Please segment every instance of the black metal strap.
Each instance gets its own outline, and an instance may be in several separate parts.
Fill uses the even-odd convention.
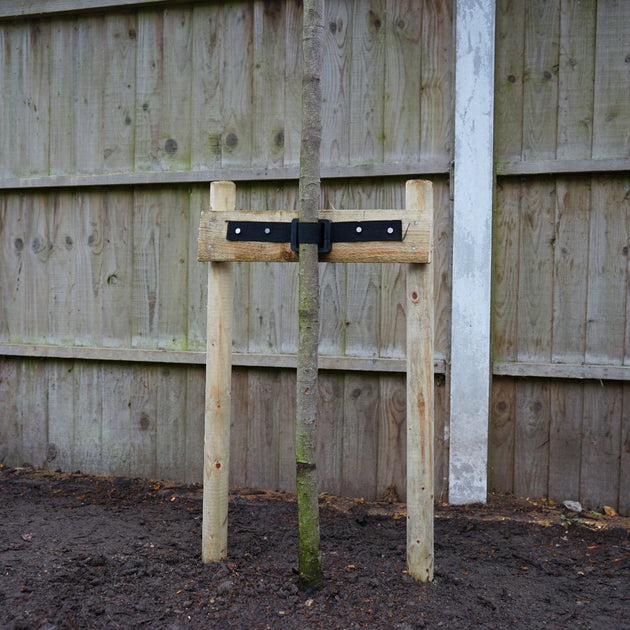
[[[318,244],[319,253],[329,253],[334,242],[402,241],[402,220],[392,220],[335,222],[325,219],[321,219],[317,222],[304,222],[294,219],[291,223],[279,222],[251,221],[228,221],[228,225],[226,239],[232,241],[269,242],[290,242],[292,251],[299,251],[299,243]]]

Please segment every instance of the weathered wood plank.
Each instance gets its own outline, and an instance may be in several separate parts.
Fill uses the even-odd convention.
[[[596,380],[630,381],[630,366],[601,365],[591,364],[570,364],[535,362],[530,363],[524,362],[494,362],[493,369],[493,375],[527,377]]]
[[[68,187],[82,187],[124,185],[162,185],[184,183],[205,183],[225,180],[247,182],[291,180],[298,180],[299,170],[293,166],[271,168],[261,167],[229,167],[189,171],[153,171],[129,173],[118,173],[36,176],[30,177],[5,176],[0,178],[0,189],[25,189]],[[323,180],[340,180],[382,177],[393,177],[402,176],[417,177],[449,173],[449,164],[445,161],[427,161],[420,162],[355,164],[348,166],[322,166],[321,173]],[[630,161],[619,160],[610,163],[610,169],[596,167],[595,170],[630,170]],[[585,167],[583,162],[579,162],[576,168],[580,171],[590,171],[589,164]],[[564,169],[571,170],[571,163],[562,163],[559,173]],[[554,163],[547,161],[544,166],[553,169]],[[594,166],[606,162],[602,160],[593,161]],[[534,162],[533,173],[539,173]],[[511,168],[515,165],[507,165]]]
[[[523,136],[522,159],[548,159],[556,156],[557,118],[558,98],[558,82],[560,11],[560,3],[535,0],[525,4],[525,53],[523,77]]]
[[[365,375],[347,374],[345,377],[343,411],[341,489],[342,495],[358,497],[376,496],[378,428],[379,421],[378,406],[379,389],[377,375]]]
[[[376,451],[376,497],[382,497],[388,488],[393,488],[398,496],[402,498],[406,496],[407,453],[406,448],[407,443],[406,434],[407,404],[405,382],[400,376],[381,375],[379,379],[379,414],[377,446]]]
[[[55,61],[50,68],[50,175],[54,176],[59,175],[63,177],[75,173],[74,128],[74,64]],[[68,18],[56,20],[51,23],[50,48],[51,60],[69,60],[73,59],[76,43],[76,19]]]
[[[630,109],[628,105],[628,86],[630,82],[630,66],[627,55],[627,43],[630,36],[630,4],[619,0],[613,2],[597,3],[597,31],[595,57],[595,77],[592,158],[608,158],[613,157],[628,158],[630,142]]]
[[[103,32],[102,50],[103,78],[101,98],[103,110],[101,135],[103,152],[103,171],[121,172],[134,170],[135,137],[134,128],[136,112],[136,70],[137,48],[137,22],[135,14],[126,13],[118,15],[109,15],[105,17]]]
[[[514,466],[514,491],[518,496],[537,497],[547,496],[548,490],[550,410],[550,385],[548,381],[539,381],[527,380],[518,384],[515,394],[515,407]]]
[[[585,362],[601,364],[622,364],[624,357],[626,318],[628,259],[627,255],[629,222],[626,180],[601,176],[593,178],[591,198],[588,273],[588,292],[586,316],[586,341]]]
[[[75,47],[72,59],[73,67],[74,105],[73,109],[74,119],[74,132],[72,137],[74,145],[74,170],[76,174],[103,172],[104,152],[102,128],[103,122],[103,106],[104,70],[101,48],[105,35],[103,16],[82,17],[76,22]]]
[[[224,68],[222,92],[223,97],[222,166],[227,167],[250,167],[252,162],[253,136],[253,121],[257,114],[253,110],[253,88],[252,84],[253,50],[253,14],[254,4],[250,2],[230,3],[230,8],[225,15],[225,26],[224,41],[227,46],[224,58]]]
[[[554,245],[552,361],[563,363],[580,363],[584,361],[585,338],[585,317],[587,297],[589,222],[591,207],[591,186],[589,180],[565,179],[556,180],[556,211]]]
[[[85,11],[93,11],[118,7],[134,7],[148,4],[153,5],[182,2],[188,0],[57,0],[53,3],[48,0],[31,0],[27,3],[22,0],[3,0],[0,10],[0,18],[35,16]]]
[[[619,497],[620,474],[621,426],[623,395],[622,385],[615,383],[608,383],[586,382],[584,386],[584,415],[582,428],[583,438],[581,453],[580,500],[587,509],[600,509],[604,505],[615,506]]]
[[[522,361],[548,361],[551,357],[552,307],[553,291],[553,250],[555,210],[555,181],[548,179],[526,182],[521,189],[519,261],[517,321],[517,358]]]
[[[81,404],[87,409],[85,417],[77,420],[83,423],[90,438],[88,442],[91,448],[87,456],[93,472],[107,470],[116,475],[128,476],[137,470],[145,472],[151,468],[146,463],[153,460],[154,452],[142,450],[142,442],[138,446],[137,438],[139,417],[135,413],[139,404],[138,399],[149,394],[135,372],[136,366],[127,366],[122,369],[118,366],[105,364],[100,371],[93,370],[97,365],[88,363],[84,366],[79,364],[83,380],[78,386],[90,388],[90,391],[81,392],[77,394],[85,401]],[[154,446],[154,442],[147,440],[146,447]],[[154,431],[150,425],[146,425],[146,430]],[[138,366],[140,371],[145,366]],[[136,390],[139,385],[142,389]]]
[[[252,122],[252,165],[275,166],[284,164],[284,122],[286,114],[285,103],[285,90],[286,86],[285,73],[286,49],[285,26],[286,2],[274,2],[264,3],[258,2],[254,4],[253,29],[253,49],[252,88],[253,108],[256,113]],[[299,117],[301,110],[296,110],[290,115]]]
[[[116,346],[131,347],[132,296],[133,244],[133,217],[134,197],[131,191],[113,189],[103,194],[103,249],[101,271],[98,281],[99,290],[102,295],[102,346]]]
[[[519,222],[521,187],[519,182],[502,181],[496,185],[496,206],[493,215],[493,342],[493,358],[501,360],[515,360],[517,355],[519,287]]]
[[[185,418],[180,420],[185,426],[185,460],[183,464],[185,472],[184,480],[188,483],[202,483],[203,477],[204,420],[205,402],[205,370],[195,366],[187,369],[186,398]],[[233,379],[233,401],[239,400],[234,387],[234,376]]]
[[[499,176],[515,176],[519,175],[526,176],[579,173],[592,174],[597,173],[630,171],[630,159],[624,158],[616,158],[614,159],[572,159],[538,160],[514,162],[503,162],[497,165],[495,173]]]
[[[623,386],[623,410],[621,422],[621,444],[619,482],[619,497],[618,510],[620,514],[626,515],[630,514],[630,389],[625,383]]]
[[[326,372],[321,372],[321,356],[320,359],[318,414],[317,449],[316,457],[320,490],[339,496],[342,494],[342,477],[344,453],[343,436],[344,414],[344,405],[340,403],[345,399],[345,379],[343,374]]]
[[[352,61],[352,39],[353,15],[347,2],[343,0],[331,0],[326,2],[324,22],[327,26],[323,44],[322,101],[322,136],[321,149],[322,163],[334,166],[348,164],[350,156],[350,144],[349,133],[351,76],[350,69]]]
[[[137,17],[136,101],[135,118],[135,171],[161,171],[162,145],[162,109],[163,73],[163,16],[161,12],[147,10],[138,12]]]
[[[76,439],[81,437],[75,427],[76,417],[82,410],[75,414],[75,387],[76,375],[74,369],[75,363],[71,361],[57,361],[46,364],[46,377],[48,389],[48,449],[46,466],[52,469],[73,470],[73,450]]]
[[[3,417],[0,423],[0,464],[12,466],[19,466],[24,462],[20,460],[22,454],[21,417],[20,406],[22,402],[19,396],[18,380],[21,372],[21,362],[12,358],[7,359],[3,357],[0,361],[0,401],[2,401]]]
[[[48,453],[48,386],[46,365],[37,361],[30,360],[22,362],[20,366],[18,376],[18,400],[20,400],[20,419],[22,443],[22,454],[23,462],[35,468],[40,468],[46,465]]]
[[[555,381],[550,383],[550,400],[549,465],[549,478],[548,497],[559,502],[566,500],[578,500],[580,496],[580,482],[581,454],[583,434],[582,430],[583,416],[583,384],[579,383],[563,381]]]
[[[142,411],[147,414],[151,423],[155,425],[155,476],[160,479],[175,480],[185,478],[188,465],[180,453],[186,453],[187,422],[186,422],[188,390],[188,368],[179,366],[156,366],[153,388],[155,392],[155,402],[154,415],[152,419],[148,409]],[[204,457],[200,454],[196,461],[200,467]],[[141,430],[144,416],[140,415]]]
[[[489,480],[488,485],[490,490],[503,493],[510,492],[514,490],[515,437],[516,415],[515,401],[516,387],[513,379],[494,378],[492,383],[489,431],[488,472]]]
[[[249,411],[249,387],[248,378],[249,372],[248,368],[232,367],[232,409],[230,431],[230,471],[229,482],[230,486],[236,486],[247,487],[250,483],[248,476],[248,454]]]
[[[449,411],[450,403],[450,380],[443,374],[437,374],[434,370],[434,493],[434,502],[439,503],[444,503],[448,501],[449,487],[450,423]]]
[[[441,0],[425,0],[423,4],[421,37],[420,41],[421,49],[420,57],[422,66],[421,72],[420,109],[422,114],[420,124],[420,143],[421,155],[426,159],[452,159],[454,136],[454,112],[451,104],[454,99],[455,90],[453,77],[454,69],[453,7],[451,2],[445,2]]]
[[[496,168],[500,169],[504,160],[520,160],[522,156],[523,122],[524,64],[525,34],[525,12],[526,4],[518,0],[496,0],[496,34],[495,124],[494,137],[495,156],[499,162]]]
[[[403,221],[403,241],[336,243],[329,254],[320,254],[320,262],[360,262],[364,261],[387,262],[430,262],[432,249],[430,238],[432,217],[426,211],[388,210],[348,210],[336,211],[322,210],[319,218],[337,221],[364,221],[383,220],[384,216]],[[235,241],[226,241],[227,221],[259,221],[263,219],[259,213],[250,211],[239,211],[225,214],[220,220],[214,212],[210,211],[202,213],[199,230],[198,253],[198,260],[202,262],[213,261],[233,261],[292,262],[297,261],[297,253],[292,251],[289,243],[270,243]],[[292,211],[270,210],[264,214],[264,221],[277,222],[290,222],[297,215]]]
[[[161,368],[154,365],[144,365],[140,364],[132,367],[129,377],[131,392],[127,433],[130,445],[129,466],[139,471],[140,476],[147,478],[156,478],[158,452],[158,433],[164,430],[164,424],[167,419],[167,413],[162,409],[158,409],[158,393],[161,384],[158,370],[168,370],[168,367]],[[126,395],[127,383],[120,382],[116,384],[125,390],[123,395],[118,395],[118,400]]]
[[[285,111],[283,125],[283,162],[285,166],[299,166],[300,161],[302,93],[302,42],[301,38],[302,30],[302,18],[303,10],[300,2],[289,1],[284,3],[285,19],[284,31],[285,47],[284,96]]]
[[[422,53],[420,45],[422,18],[422,4],[411,0],[395,0],[389,2],[385,24],[386,30],[384,88],[384,161],[396,161],[407,158],[413,159],[420,155],[420,121],[418,96],[421,92],[421,73]]]
[[[383,158],[384,111],[383,104],[383,92],[385,69],[385,0],[370,0],[355,4],[351,23],[347,27],[352,29],[351,34],[350,84],[349,103],[351,114],[347,123],[349,125],[350,163],[363,160],[381,162]]]
[[[162,104],[161,110],[162,122],[160,143],[163,168],[171,170],[185,170],[191,168],[191,150],[192,134],[204,132],[193,128],[191,124],[192,90],[193,79],[192,44],[193,39],[192,24],[193,14],[189,7],[179,8],[175,6],[164,11],[163,24],[163,46],[162,61],[163,65]]]
[[[433,249],[432,267],[434,271],[434,295],[435,313],[434,324],[435,328],[434,337],[434,350],[444,356],[451,356],[451,340],[452,280],[451,276],[453,249],[452,245],[453,225],[453,216],[449,190],[449,182],[445,180],[432,181],[434,210]]]
[[[557,157],[565,159],[587,159],[591,157],[593,126],[594,80],[597,3],[566,2],[560,4],[560,39],[558,81],[558,110]]]
[[[278,416],[278,490],[296,492],[296,441],[295,437],[296,427],[296,379],[295,372],[287,370],[282,370],[279,375],[278,394],[279,407]]]
[[[50,70],[50,56],[49,52],[50,34],[50,23],[42,21],[22,24],[20,30],[13,30],[12,34],[20,38],[13,42],[18,46],[12,50],[13,55],[17,55],[20,59],[13,69],[17,71],[12,88],[17,90],[12,110],[13,120],[9,127],[1,131],[10,133],[10,126],[16,127],[17,143],[8,149],[16,167],[14,172],[22,176],[45,173],[49,172],[49,138],[50,120],[49,116],[50,86],[49,80]]]
[[[215,88],[223,83],[223,76],[225,45],[224,39],[225,29],[225,6],[219,3],[210,5],[196,3],[192,10],[192,57],[193,71],[191,113],[190,125],[192,129],[191,148],[191,169],[202,169],[220,166],[222,150],[222,90]],[[228,177],[221,177],[216,180],[231,179]]]

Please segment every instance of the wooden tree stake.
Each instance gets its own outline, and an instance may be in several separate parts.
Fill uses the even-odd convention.
[[[434,385],[433,362],[434,328],[433,269],[431,265],[413,263],[408,265],[406,283],[407,303],[407,565],[409,574],[415,579],[425,582],[433,580],[434,559],[434,455],[434,402],[433,389]],[[423,208],[432,210],[433,205],[431,184],[425,181],[415,180],[406,183],[406,206],[408,210]]]
[[[205,564],[226,558],[227,553],[227,535],[230,443],[232,320],[233,300],[233,264],[225,262],[210,262],[209,267],[208,288],[206,380],[204,448],[202,547],[202,559]],[[235,184],[231,182],[213,182],[211,186],[210,205],[213,211],[229,211],[235,208]]]

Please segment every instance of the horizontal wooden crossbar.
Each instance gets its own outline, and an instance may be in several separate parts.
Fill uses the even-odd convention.
[[[349,263],[370,262],[430,263],[432,251],[432,218],[431,209],[429,205],[418,210],[328,210],[319,212],[319,218],[338,222],[361,221],[377,221],[389,218],[402,221],[402,241],[387,241],[347,242],[334,243],[331,253],[320,254],[320,262]],[[228,221],[255,221],[275,223],[279,222],[290,223],[296,216],[295,211],[272,210],[263,212],[247,211],[216,212],[210,210],[201,214],[198,245],[198,260],[204,262],[252,262],[256,261],[271,262],[297,262],[298,254],[292,251],[290,243],[228,241],[226,237]]]

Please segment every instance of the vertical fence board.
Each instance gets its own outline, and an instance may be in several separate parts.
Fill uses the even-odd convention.
[[[534,0],[525,4],[525,57],[523,97],[523,151],[522,156],[524,160],[545,159],[553,159],[556,155],[558,90],[559,37],[560,15],[558,3]]]
[[[252,145],[252,161],[254,165],[273,167],[284,165],[284,120],[292,115],[301,118],[300,111],[287,112],[285,108],[285,82],[277,79],[285,76],[286,43],[285,34],[285,4],[280,2],[270,3],[256,2],[254,6],[253,31],[253,54],[254,58],[252,79],[253,107],[256,114],[253,120]],[[268,59],[273,59],[274,63],[269,63]]]
[[[73,450],[77,433],[75,425],[76,416],[74,404],[75,400],[75,384],[74,363],[70,361],[57,361],[46,363],[48,392],[48,442],[47,467],[54,469],[71,470],[73,463]]]
[[[384,160],[389,161],[403,161],[407,159],[415,159],[420,153],[420,122],[418,96],[421,92],[421,74],[422,52],[418,45],[421,37],[422,13],[422,4],[408,0],[393,0],[389,4],[385,27],[386,31],[384,91]]]
[[[488,467],[489,473],[489,489],[498,492],[511,492],[515,486],[514,477],[515,447],[516,411],[516,389],[514,379],[494,378],[492,385],[492,394],[490,411]]]
[[[528,181],[522,186],[520,218],[519,269],[518,286],[518,359],[526,361],[549,361],[551,354],[552,310],[553,288],[553,249],[555,210],[555,182],[549,178],[544,180]]]
[[[222,91],[215,88],[223,83],[225,14],[223,5],[205,5],[193,6],[192,25],[192,57],[193,71],[191,113],[191,169],[198,169],[215,167],[221,164],[222,141],[221,132],[222,100]]]
[[[628,87],[630,80],[630,65],[628,61],[627,41],[630,36],[630,4],[622,1],[597,2],[597,33],[595,57],[595,94],[593,132],[593,158],[620,157],[628,157],[630,144],[630,109],[628,105]],[[621,42],[625,42],[625,49],[620,46]]]
[[[188,483],[201,483],[203,479],[204,416],[205,406],[205,370],[201,365],[187,368],[186,398],[185,415],[180,421],[185,424],[185,441],[184,450],[185,456],[183,464],[185,473],[184,480]],[[236,395],[237,391],[234,384],[238,381],[233,374],[232,383],[232,414],[237,406],[239,399]]]
[[[104,150],[102,129],[103,117],[104,68],[101,53],[104,36],[104,18],[100,16],[83,16],[77,20],[74,54],[72,59],[74,66],[73,70],[74,80],[74,149],[75,159],[74,168],[77,173],[96,173],[102,170],[104,162]]]
[[[155,477],[162,479],[176,480],[185,478],[186,472],[186,461],[180,455],[186,452],[186,401],[189,394],[187,386],[188,382],[188,368],[178,366],[165,366],[156,371],[156,400],[154,416],[151,420],[152,424],[156,425],[156,438]],[[199,456],[198,463],[203,462],[203,457]]]
[[[103,226],[103,254],[101,274],[97,282],[103,295],[102,304],[102,335],[101,342],[103,346],[129,347],[131,343],[132,300],[133,220],[133,192],[125,190],[115,189],[104,193]]]
[[[129,172],[134,170],[135,137],[134,130],[135,118],[137,38],[137,26],[135,14],[122,14],[105,17],[102,46],[103,54],[102,58],[103,70],[102,103],[103,112],[102,123],[103,171]]]
[[[495,73],[495,129],[494,140],[496,157],[500,160],[516,160],[521,158],[523,134],[523,105],[524,83],[525,15],[526,3],[516,0],[496,0],[496,50]]]
[[[296,492],[296,454],[295,441],[296,424],[295,420],[296,414],[296,378],[294,370],[281,370],[279,375],[278,396],[279,405],[278,440],[278,490]]]
[[[529,379],[520,383],[516,389],[515,398],[516,422],[515,428],[514,471],[514,492],[521,496],[528,496],[539,497],[547,495],[548,483],[550,411],[549,390],[550,384],[544,380],[540,381]]]
[[[376,496],[380,498],[388,488],[393,488],[398,496],[406,496],[406,441],[407,396],[404,379],[397,375],[388,375],[382,374],[379,379],[379,389],[378,428],[376,458]]]
[[[554,242],[554,276],[552,348],[552,362],[581,363],[584,359],[585,327],[585,319],[587,296],[589,221],[591,206],[591,188],[589,180],[581,180],[558,178],[556,186],[557,197],[556,220]]]
[[[251,165],[253,140],[253,122],[256,115],[253,111],[252,75],[253,57],[253,4],[249,2],[230,3],[230,10],[226,13],[224,40],[227,46],[224,59],[223,92],[222,166],[246,167]]]
[[[614,505],[619,499],[619,477],[621,422],[622,414],[622,386],[617,383],[602,383],[598,381],[589,381],[584,384],[584,404],[583,437],[580,483],[580,494],[581,500],[587,509],[600,509],[604,505]]]
[[[630,387],[627,383],[623,383],[623,411],[622,416],[620,466],[619,478],[620,482],[619,487],[619,496],[618,509],[620,513],[626,515],[630,514]]]
[[[137,470],[146,471],[146,454],[138,452],[134,432],[134,422],[138,396],[145,395],[144,391],[135,389],[142,384],[136,378],[134,366],[122,366],[114,364],[104,364],[100,372],[81,370],[81,376],[90,391],[79,391],[78,396],[84,398],[85,412],[82,420],[89,431],[94,433],[92,440],[96,441],[99,429],[102,442],[100,449],[102,463],[95,460],[99,452],[94,446],[94,468],[100,465],[115,475],[128,476]],[[100,389],[100,396],[96,394]],[[140,456],[136,461],[136,455]]]
[[[557,157],[569,159],[587,159],[591,157],[593,125],[594,79],[594,50],[596,34],[596,17],[597,3],[587,2],[562,2],[560,6],[560,53],[558,75],[558,112]]]
[[[352,28],[353,16],[345,0],[331,0],[326,2],[324,23],[327,29],[323,44],[322,99],[322,136],[321,149],[322,163],[333,165],[347,163],[350,156],[349,122],[350,113],[349,106],[352,54]]]
[[[193,67],[192,54],[193,50],[192,13],[190,8],[171,7],[164,12],[163,25],[163,74],[162,97],[162,131],[160,142],[163,157],[162,166],[170,170],[187,170],[191,164],[191,135],[196,132],[203,133],[203,130],[193,130],[190,123],[192,102]]]
[[[76,44],[75,40],[77,31],[75,28],[76,20],[70,18],[52,21],[51,28],[50,55],[52,60],[50,71],[50,175],[65,174],[74,172],[75,166],[74,135],[74,64],[66,61],[73,59]]]
[[[365,497],[376,496],[377,466],[376,468],[379,429],[378,425],[379,417],[378,411],[379,395],[378,376],[370,374],[357,374],[349,373],[345,375],[344,392],[343,450],[342,471],[342,494],[350,496]]]
[[[576,500],[580,497],[580,472],[583,410],[583,384],[579,382],[552,381],[550,385],[550,423],[549,446],[549,483],[548,496],[557,501],[562,501],[567,499]]]
[[[21,371],[21,362],[17,359],[3,357],[0,363],[0,397],[3,409],[2,421],[0,425],[0,464],[18,466],[24,462],[20,460],[22,454],[22,443],[21,406],[22,402],[18,394],[18,384]]]
[[[23,461],[36,468],[44,467],[46,463],[48,442],[48,388],[46,368],[46,363],[34,359],[23,361],[18,374],[18,398],[21,402],[21,416],[20,420],[21,428]]]
[[[320,372],[319,377],[317,452],[318,479],[321,490],[337,495],[342,495],[342,478],[344,451],[343,434],[344,412],[343,405],[339,402],[344,400],[345,384],[344,375],[333,372]]]
[[[350,90],[349,97],[351,114],[348,121],[350,138],[350,162],[366,162],[383,161],[383,149],[382,138],[384,126],[383,109],[384,55],[385,19],[384,0],[369,0],[369,2],[356,3],[352,21],[352,45],[350,75]]]
[[[420,117],[420,140],[421,156],[426,159],[450,160],[453,153],[453,145],[454,129],[453,110],[450,106],[454,99],[454,91],[452,78],[453,70],[453,52],[455,47],[452,40],[453,24],[453,11],[450,3],[439,0],[425,0],[422,16],[421,54],[422,70],[420,101],[420,112],[431,113]]]
[[[206,328],[205,314],[207,306],[207,270],[205,265],[199,263],[194,253],[197,249],[198,230],[199,218],[202,211],[207,210],[209,205],[208,186],[195,186],[191,189],[189,202],[188,243],[187,249],[188,253],[187,280],[188,293],[186,298],[188,318],[187,325],[187,350],[200,351],[205,350]],[[238,299],[236,293],[234,299]]]
[[[585,358],[587,363],[619,364],[623,361],[626,324],[626,300],[628,264],[627,260],[628,240],[627,190],[618,179],[605,176],[593,177],[592,202],[592,210],[590,214],[589,256],[588,273],[588,293],[586,319],[586,351]]]
[[[250,414],[249,409],[249,397],[248,368],[232,367],[232,383],[230,439],[230,486],[239,486],[244,487],[249,484],[248,473],[248,435]]]
[[[505,180],[498,183],[496,189],[496,202],[494,214],[493,237],[493,357],[496,360],[516,360],[518,349],[519,262],[520,255],[519,218],[521,188],[520,183]]]

